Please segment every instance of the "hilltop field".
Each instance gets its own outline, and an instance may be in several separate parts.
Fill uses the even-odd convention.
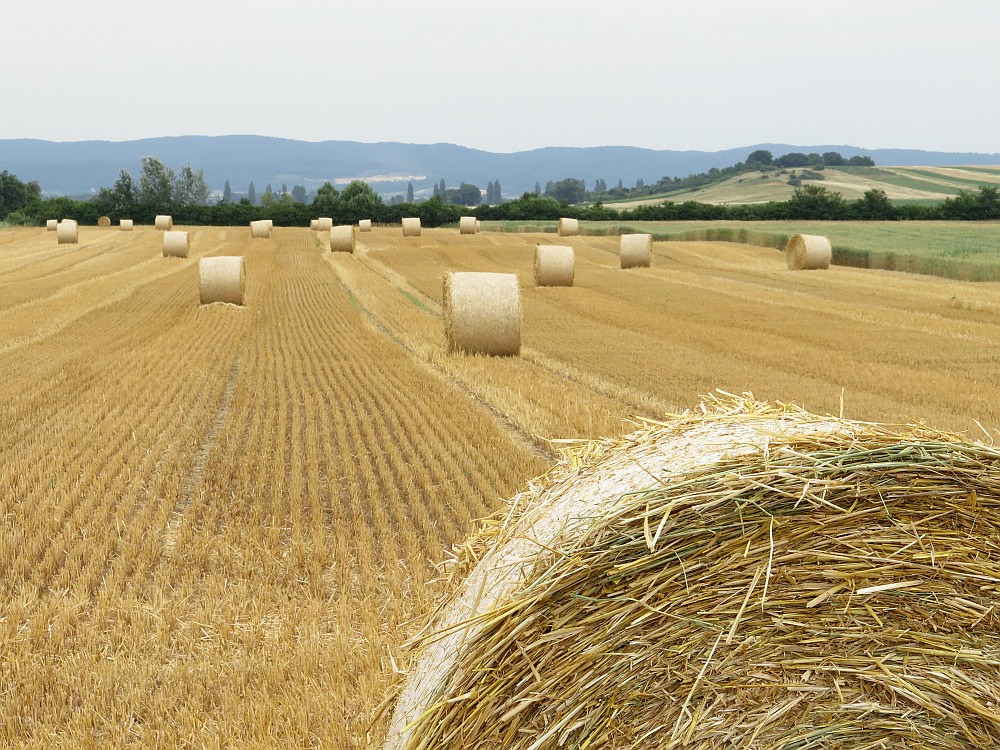
[[[708,241],[654,242],[651,268],[621,270],[616,236],[559,237],[541,232],[459,234],[455,228],[431,229],[405,239],[397,225],[358,235],[355,253],[330,253],[327,235],[304,228],[277,227],[269,239],[251,239],[248,227],[189,227],[190,257],[163,258],[161,233],[144,226],[132,232],[86,226],[77,245],[60,245],[44,227],[0,230],[0,665],[0,745],[17,748],[366,747],[384,731],[384,717],[370,723],[410,662],[402,644],[422,627],[442,586],[436,565],[484,518],[553,464],[566,442],[624,434],[640,421],[695,407],[701,395],[720,389],[863,420],[924,420],[932,426],[993,440],[1000,427],[1000,284],[837,266],[826,271],[790,272],[780,251],[754,244]],[[524,309],[521,356],[497,358],[444,353],[441,278],[450,270],[516,273]],[[215,255],[243,255],[247,271],[245,305],[199,305],[198,260]],[[574,287],[538,288],[532,284],[533,251],[537,244],[571,244],[577,255]],[[995,248],[997,225],[951,225],[952,234]],[[946,241],[925,236],[908,226],[912,246]]]

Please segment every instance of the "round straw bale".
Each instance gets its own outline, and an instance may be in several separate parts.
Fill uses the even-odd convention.
[[[180,257],[184,258],[188,257],[189,247],[189,237],[187,231],[176,231],[173,230],[164,232],[163,237],[163,246],[162,253],[164,257]]]
[[[460,234],[477,234],[477,219],[472,216],[461,216],[459,223],[459,228]]]
[[[319,226],[319,220],[317,219],[311,219],[310,222],[310,229],[313,230],[318,230]]]
[[[127,231],[129,232],[134,231],[134,223],[132,219],[120,219],[119,221],[120,231]]]
[[[404,237],[411,236],[420,236],[421,230],[421,222],[419,217],[407,217],[402,219],[402,232]]]
[[[477,219],[476,222],[476,231],[477,233],[481,231],[481,221]]]
[[[274,224],[272,219],[266,219],[264,220],[263,220],[266,224],[268,228],[269,232],[270,232],[274,230]]]
[[[372,219],[361,219],[358,224],[358,228],[360,232],[372,232]]]
[[[243,305],[245,286],[244,260],[242,256],[217,256],[204,258],[199,261],[199,280],[200,304],[206,304],[220,302]]]
[[[54,219],[48,219],[46,222],[46,231],[56,231],[58,226],[58,220]]]
[[[423,649],[394,708],[386,748],[444,747],[552,750],[558,747],[683,748],[931,748],[1000,747],[1000,543],[1000,449],[919,425],[891,426],[848,421],[732,397],[717,397],[693,411],[648,425],[636,434],[578,447],[462,548],[453,566],[451,591],[415,645]]]
[[[333,252],[346,252],[353,253],[355,248],[354,227],[351,225],[339,225],[334,227],[330,231],[330,250]]]
[[[621,268],[644,267],[650,267],[652,263],[652,236],[648,234],[626,234],[620,236],[620,260]]]
[[[111,226],[111,219],[107,216],[100,216],[97,222],[98,227],[107,228]]]
[[[575,253],[573,247],[548,245],[537,245],[534,260],[534,282],[536,286],[572,286],[574,282]]]
[[[57,244],[78,244],[78,224],[75,220],[69,219],[65,219],[57,223]]]
[[[271,228],[267,220],[256,220],[250,222],[251,236],[252,239],[268,239],[270,236]]]
[[[575,236],[579,234],[579,223],[577,219],[573,218],[560,218],[558,225],[558,236]]]
[[[446,348],[449,353],[458,351],[496,355],[516,355],[520,353],[522,315],[518,280],[515,274],[471,272],[451,272],[444,277],[443,294],[443,308]]]
[[[165,231],[170,231],[173,226],[172,216],[168,215],[156,215],[154,222],[155,229]]]
[[[329,231],[333,226],[333,219],[329,217],[321,217],[317,219],[317,229],[320,231]]]
[[[805,270],[828,269],[832,259],[832,246],[827,237],[803,234],[795,234],[788,241],[785,252],[788,270]]]

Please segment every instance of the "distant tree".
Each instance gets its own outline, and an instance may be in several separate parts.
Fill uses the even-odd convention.
[[[871,157],[858,155],[860,156],[854,156],[847,160],[847,166],[855,166],[872,167],[877,166]]]
[[[294,201],[298,203],[305,203],[307,200],[307,192],[305,187],[301,185],[294,185],[291,191],[291,194]]]
[[[770,166],[773,162],[773,155],[769,150],[759,149],[750,153],[746,160],[746,166],[752,168],[762,166]]]
[[[773,161],[775,165],[782,168],[792,168],[809,166],[810,162],[809,158],[806,154],[799,152],[793,152],[780,156]]]
[[[34,181],[25,183],[5,170],[0,173],[0,219],[5,219],[13,212],[20,211],[39,200],[41,193],[40,185]]]
[[[534,189],[534,193],[536,196],[541,195],[541,188],[540,183],[536,181]]]
[[[222,199],[222,203],[227,204],[232,203],[232,193],[230,183],[228,179],[227,179],[224,184]]]
[[[550,179],[546,184],[544,192],[545,195],[550,195],[554,188],[554,182]]]
[[[331,182],[327,181],[318,189],[313,201],[312,205],[315,211],[320,215],[334,217],[340,213],[340,196],[339,192]]]
[[[439,185],[440,184],[436,183],[433,185],[432,196],[433,197],[439,197],[440,195],[440,190]]]
[[[133,177],[127,170],[121,168],[119,175],[111,189],[107,191],[105,198],[107,202],[106,210],[120,217],[131,213],[136,203],[137,197]]]
[[[257,198],[255,186],[254,181],[250,181],[248,189],[247,196],[248,203],[252,206],[257,205]]]
[[[412,182],[408,182],[406,193],[406,202],[413,204],[414,200],[414,190]]]
[[[602,193],[607,192],[607,187],[606,183],[604,179],[596,179],[594,186],[594,193]]]
[[[501,185],[499,179],[494,180],[494,203],[499,204],[503,201]]]
[[[816,185],[805,185],[795,189],[793,196],[787,203],[791,215],[799,219],[828,219],[832,220],[845,218],[848,212],[846,203],[840,194]]]
[[[638,178],[635,184],[635,188],[637,189],[641,189],[645,187],[645,184],[643,179],[642,178]]]
[[[620,177],[617,183],[617,190],[621,191],[624,190],[623,181]]]
[[[209,199],[210,191],[204,176],[204,170],[200,168],[197,172],[189,165],[185,165],[174,181],[172,192],[173,203],[179,206],[185,206],[207,205]]]
[[[361,219],[371,219],[381,216],[384,205],[382,200],[369,184],[361,180],[354,180],[346,187],[340,195],[340,213],[339,218],[348,222],[353,223]]]
[[[857,218],[868,220],[891,220],[897,218],[896,212],[894,207],[884,190],[878,188],[874,188],[866,191],[861,198],[854,203],[854,213]]]
[[[581,202],[585,196],[585,185],[583,181],[575,178],[567,178],[554,183],[551,190],[546,190],[546,195],[561,203],[573,204]]]
[[[480,188],[469,183],[461,182],[459,188],[456,189],[446,190],[442,197],[444,202],[456,205],[470,206],[479,205],[482,200],[482,192]]]
[[[826,152],[822,154],[822,160],[824,165],[829,167],[842,166],[846,165],[848,163],[841,154],[837,152],[832,151],[830,152]]]
[[[288,189],[286,184],[282,184],[281,189],[280,191],[281,195],[285,195],[289,193]]]
[[[391,197],[390,201],[390,205],[400,205],[406,202],[412,203],[412,201],[407,201],[402,194],[398,194]]]
[[[140,158],[140,171],[138,193],[138,203],[157,209],[166,209],[170,204],[172,199],[175,176],[173,170],[168,168],[157,157],[148,156]]]
[[[485,197],[485,203],[488,205],[492,205],[495,203],[494,196],[494,184],[492,180],[490,180],[487,185]]]
[[[444,178],[441,178],[439,185],[439,190],[438,195],[443,197],[446,190],[446,186]]]
[[[268,183],[265,188],[262,198],[262,204],[266,206],[266,202],[272,199],[274,195],[272,187],[270,183]]]

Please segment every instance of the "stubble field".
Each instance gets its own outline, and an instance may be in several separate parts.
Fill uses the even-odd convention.
[[[914,418],[979,437],[1000,427],[999,286],[847,268],[791,273],[774,250],[726,243],[656,243],[654,268],[619,270],[615,238],[486,233],[470,237],[445,228],[404,239],[397,227],[359,235],[355,255],[326,253],[318,233],[279,227],[270,240],[250,240],[248,228],[192,228],[192,258],[162,258],[159,232],[83,228],[79,246],[61,246],[39,229],[0,231],[0,743],[15,747],[364,747],[370,719],[407,662],[399,647],[420,625],[438,590],[433,565],[483,517],[552,463],[560,442],[622,433],[633,416],[653,417],[692,406],[715,387],[860,419],[895,421]],[[524,348],[519,358],[450,357],[442,352],[441,276],[450,269],[518,272],[524,309]],[[244,254],[248,275],[246,306],[198,306],[197,257]],[[574,245],[578,265],[574,288],[532,288],[533,250],[536,243]]]

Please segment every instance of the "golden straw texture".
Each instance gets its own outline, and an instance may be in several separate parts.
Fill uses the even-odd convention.
[[[256,220],[250,222],[251,236],[252,239],[266,239],[270,238],[271,228],[270,223],[266,220]]]
[[[59,222],[55,219],[48,219],[46,222],[46,231],[56,231]]]
[[[473,216],[461,216],[459,223],[459,230],[460,234],[476,234],[478,230],[477,219]]]
[[[317,229],[321,231],[329,231],[333,226],[333,219],[329,217],[321,217],[317,219]]]
[[[620,236],[620,265],[623,269],[635,267],[650,267],[652,263],[652,236],[648,234],[626,234]]]
[[[949,750],[1000,746],[1000,450],[919,425],[891,426],[848,421],[727,395],[623,438],[592,443],[568,453],[560,467],[523,494],[459,551],[452,567],[452,594],[414,646],[424,648],[395,709],[387,747],[541,750],[570,747],[718,749],[893,748]]]
[[[178,257],[187,258],[189,250],[189,236],[187,231],[176,231],[172,230],[164,232],[163,237],[163,246],[162,253],[164,257]]]
[[[107,228],[111,226],[111,219],[107,216],[102,216],[98,218],[97,226],[103,228]]]
[[[406,217],[401,220],[403,237],[414,236],[420,236],[421,230],[421,223],[419,217]]]
[[[828,269],[832,260],[832,247],[828,237],[802,234],[795,234],[788,241],[785,254],[788,269],[795,270],[807,270]]]
[[[57,244],[78,244],[78,224],[75,220],[65,219],[57,223]]]
[[[217,256],[200,259],[199,264],[199,282],[200,304],[206,304],[220,302],[238,305],[243,305],[245,286],[245,279],[244,260],[242,256]]]
[[[354,227],[351,225],[339,225],[334,227],[330,231],[330,250],[333,252],[344,252],[353,253],[355,248]]]
[[[534,282],[536,286],[572,286],[574,281],[575,252],[572,247],[548,245],[538,245],[536,249],[534,259]]]
[[[558,225],[558,236],[575,236],[579,234],[579,223],[577,219],[571,218],[560,218]]]
[[[370,232],[372,229],[372,219],[361,219],[358,224],[358,228],[360,232]]]
[[[470,272],[451,272],[444,277],[443,292],[443,313],[447,351],[499,355],[516,355],[520,352],[522,315],[518,280],[515,274]]]
[[[156,215],[154,222],[154,226],[156,230],[168,231],[172,229],[173,225],[172,215]]]
[[[134,231],[134,223],[132,219],[120,219],[119,222],[120,231],[127,231],[129,232]]]
[[[319,226],[319,220],[317,219],[311,219],[310,222],[310,229],[313,230],[318,230]]]

